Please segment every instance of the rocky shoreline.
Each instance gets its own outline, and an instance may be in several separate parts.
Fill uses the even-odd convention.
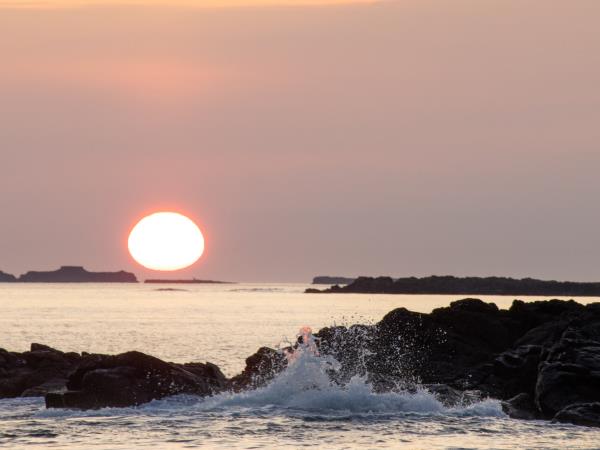
[[[465,277],[441,276],[393,278],[384,276],[378,277],[362,277],[345,283],[338,283],[330,288],[321,290],[313,288],[306,289],[305,293],[351,293],[374,294],[408,294],[441,295],[490,295],[575,297],[579,296],[600,297],[600,282],[581,282],[546,280],[540,280],[529,278],[517,279],[502,277]]]
[[[362,375],[380,392],[398,389],[414,390],[423,385],[447,404],[490,397],[502,400],[505,412],[514,418],[551,420],[589,426],[600,426],[600,303],[582,305],[573,301],[552,300],[526,303],[516,299],[508,310],[499,310],[494,304],[475,299],[463,299],[425,315],[400,308],[391,311],[378,324],[324,328],[314,335],[321,355],[330,355],[340,363],[340,367],[328,374],[334,383],[345,384],[354,375]],[[288,361],[282,352],[264,347],[248,358],[243,372],[229,379],[215,365],[208,363],[173,364],[136,351],[113,356],[82,353],[65,353],[40,344],[32,344],[30,351],[19,353],[0,349],[0,398],[27,396],[45,396],[47,407],[88,409],[137,405],[175,394],[190,394],[206,396],[225,391],[239,391],[261,387],[286,368]]]

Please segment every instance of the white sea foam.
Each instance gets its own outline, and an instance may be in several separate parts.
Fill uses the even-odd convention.
[[[443,405],[436,395],[424,389],[418,389],[414,392],[402,391],[379,393],[374,391],[372,386],[363,377],[355,376],[345,386],[332,382],[326,371],[336,367],[336,361],[316,355],[309,351],[300,350],[298,355],[284,372],[280,374],[266,386],[258,389],[239,393],[223,393],[202,401],[195,407],[205,410],[265,408],[271,407],[278,410],[299,411],[322,414],[382,414],[399,413],[442,414],[484,416],[504,416],[499,401],[493,400],[486,400],[465,406],[449,408]]]

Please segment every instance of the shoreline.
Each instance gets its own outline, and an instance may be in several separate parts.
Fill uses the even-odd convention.
[[[510,308],[501,310],[494,304],[475,299],[462,299],[428,313],[415,313],[403,308],[394,309],[375,325],[356,324],[348,327],[325,327],[313,335],[320,354],[333,358],[339,363],[339,369],[328,374],[332,382],[343,386],[355,375],[364,376],[376,392],[386,392],[402,386],[407,390],[424,386],[433,390],[446,402],[462,396],[488,397],[502,399],[505,410],[511,417],[564,420],[579,423],[585,420],[595,426],[593,411],[600,406],[600,383],[584,374],[600,373],[600,332],[600,303],[583,305],[574,301],[552,300],[532,302],[514,301]],[[139,352],[128,352],[117,355],[65,353],[40,344],[33,344],[30,351],[21,353],[0,351],[0,366],[4,375],[0,379],[0,398],[45,394],[48,406],[87,409],[109,406],[135,405],[181,392],[204,396],[225,391],[237,392],[264,386],[286,369],[288,362],[283,352],[263,347],[247,358],[244,371],[230,378],[225,377],[218,367],[209,363],[169,363]],[[585,357],[591,352],[597,356],[593,358]],[[164,390],[165,385],[174,386],[171,390]],[[294,351],[298,343],[287,350]]]

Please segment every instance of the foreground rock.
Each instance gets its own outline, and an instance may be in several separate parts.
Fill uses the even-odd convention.
[[[430,314],[413,313],[401,307],[389,313],[377,324],[372,326],[325,328],[318,333],[322,353],[331,354],[343,364],[338,379],[343,382],[355,374],[367,375],[376,387],[382,390],[418,383],[441,383],[459,391],[477,391],[483,395],[505,400],[504,409],[511,417],[556,419],[589,425],[598,419],[597,405],[600,400],[600,303],[584,306],[573,301],[514,302],[509,310],[500,310],[493,304],[474,299],[465,299],[453,303],[448,307],[436,309]],[[362,344],[366,351],[358,350]]]
[[[70,373],[74,371],[81,361],[81,355],[74,353],[65,353],[40,344],[31,344],[30,351],[19,353],[0,349],[0,398],[7,398],[23,396],[41,396],[51,391],[63,388]]]
[[[538,280],[529,278],[521,279],[516,279],[500,277],[466,277],[462,278],[451,276],[432,276],[421,278],[412,277],[394,279],[390,277],[360,277],[345,286],[334,286],[328,289],[322,290],[311,288],[306,290],[307,293],[363,293],[396,294],[435,294],[458,295],[470,294],[485,295],[525,295],[548,296],[600,296],[600,283],[594,282],[563,282]]]
[[[135,406],[172,395],[181,394],[210,395],[225,388],[227,380],[218,367],[209,363],[205,364],[198,363],[182,365],[172,364],[142,353],[133,351],[114,356],[102,355],[90,355],[84,359],[74,373],[69,376],[65,392],[52,393],[46,394],[46,407],[51,408],[67,408],[94,409],[106,407],[118,407]]]
[[[600,427],[600,405],[599,401],[594,403],[579,403],[567,406],[556,414],[553,421],[570,423],[578,425],[587,426]]]
[[[331,379],[342,385],[356,375],[365,376],[376,390],[409,389],[426,386],[448,405],[490,396],[502,400],[504,409],[511,417],[522,419],[544,419],[600,427],[600,304],[581,305],[573,301],[514,302],[508,310],[499,310],[496,305],[476,299],[463,299],[425,315],[400,308],[391,311],[378,324],[323,328],[316,335],[319,354],[333,356],[340,364],[328,370]],[[0,350],[0,398],[26,395],[43,395],[52,389],[59,392],[46,394],[47,407],[93,408],[137,405],[174,394],[210,395],[224,390],[239,391],[262,387],[288,366],[284,353],[264,347],[248,358],[243,372],[228,380],[216,366],[208,363],[172,364],[138,352],[130,352],[115,356],[66,353],[33,343],[30,352],[17,353]]]

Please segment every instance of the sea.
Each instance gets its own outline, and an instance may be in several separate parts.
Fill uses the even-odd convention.
[[[498,400],[491,398],[455,407],[446,407],[427,389],[405,392],[376,393],[365,380],[357,377],[344,387],[330,383],[320,357],[306,354],[262,389],[238,393],[225,393],[206,398],[191,396],[174,396],[133,408],[110,408],[92,411],[46,409],[42,398],[0,399],[0,448],[109,449],[191,449],[296,449],[300,448],[363,449],[600,449],[600,429],[538,421],[512,420],[505,415]],[[262,346],[281,348],[295,341],[299,328],[309,326],[315,331],[330,325],[373,324],[394,308],[405,307],[413,311],[428,312],[465,296],[339,294],[331,295],[304,294],[305,284],[221,284],[167,285],[129,284],[0,284],[0,347],[13,351],[26,351],[34,341],[65,351],[111,353],[138,350],[172,362],[210,361],[218,365],[228,377],[242,371],[245,359]],[[508,309],[514,297],[476,296]],[[599,298],[581,298],[582,303],[598,302]],[[525,302],[544,299],[521,297]]]

